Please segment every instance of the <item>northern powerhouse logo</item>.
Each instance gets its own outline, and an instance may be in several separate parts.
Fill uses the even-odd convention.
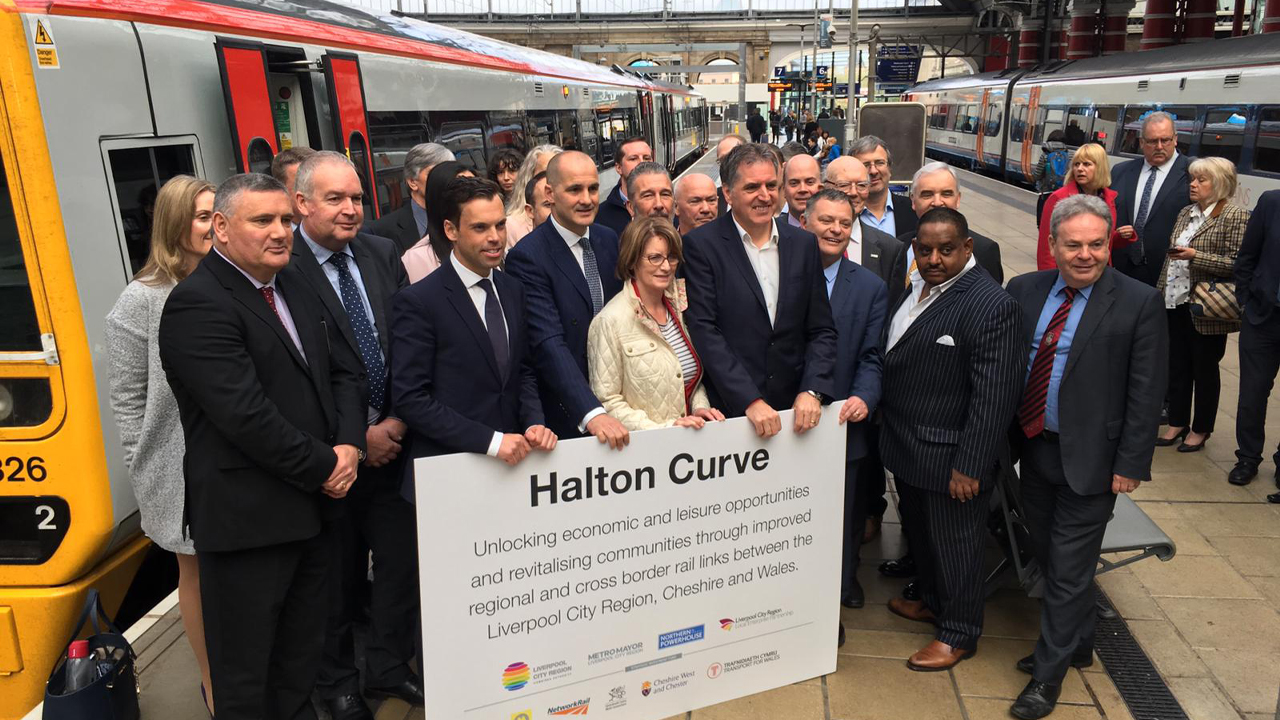
[[[525,687],[529,682],[531,678],[531,674],[529,666],[523,662],[516,662],[507,666],[502,673],[502,684],[505,689],[509,691],[517,691]]]
[[[701,640],[704,638],[705,630],[705,625],[699,625],[672,631],[659,635],[658,640],[658,648],[663,649]]]

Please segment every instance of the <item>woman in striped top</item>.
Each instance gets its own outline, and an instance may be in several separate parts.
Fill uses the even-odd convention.
[[[591,387],[608,413],[632,431],[673,426],[700,428],[708,421],[724,420],[723,414],[710,406],[702,381],[702,365],[683,324],[682,314],[687,305],[684,281],[674,277],[683,258],[680,235],[666,218],[635,218],[621,235],[617,273],[625,287],[595,316],[588,333],[588,355]]]

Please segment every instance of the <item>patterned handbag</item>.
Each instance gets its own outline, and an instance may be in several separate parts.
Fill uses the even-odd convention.
[[[1236,295],[1234,282],[1222,280],[1199,281],[1193,285],[1189,306],[1190,312],[1195,316],[1239,323],[1241,316],[1241,309]]]

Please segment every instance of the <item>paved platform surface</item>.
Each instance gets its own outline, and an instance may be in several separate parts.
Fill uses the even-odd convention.
[[[1140,505],[1177,543],[1178,555],[1166,564],[1151,558],[1102,576],[1099,582],[1192,720],[1269,720],[1276,717],[1280,666],[1280,507],[1265,503],[1276,468],[1265,462],[1258,480],[1244,489],[1228,485],[1224,477],[1234,463],[1234,418],[1239,379],[1234,335],[1223,363],[1223,400],[1215,434],[1201,454],[1178,454],[1171,448],[1157,448],[1154,477],[1133,495]],[[1031,651],[1038,632],[1038,605],[1013,588],[1000,590],[987,605],[987,630],[976,656],[948,672],[924,674],[908,671],[904,659],[930,639],[927,627],[890,615],[884,603],[901,589],[902,581],[885,580],[874,571],[879,560],[901,555],[902,539],[892,507],[879,539],[863,548],[861,580],[867,594],[867,608],[842,611],[848,635],[834,674],[681,715],[682,720],[983,720],[1009,717],[1008,708],[1027,679],[1013,668],[1016,660]],[[144,719],[203,718],[195,666],[176,608],[150,618],[157,623],[139,639]],[[1007,278],[1035,269],[1035,195],[964,172],[962,208],[974,229],[1000,242]],[[1099,662],[1089,670],[1069,672],[1059,708],[1051,717],[1057,720],[1128,720],[1133,717]],[[378,720],[419,720],[425,714],[396,700],[377,707]],[[1272,395],[1268,428],[1269,444],[1280,440],[1280,396]],[[715,175],[710,155],[691,170]]]

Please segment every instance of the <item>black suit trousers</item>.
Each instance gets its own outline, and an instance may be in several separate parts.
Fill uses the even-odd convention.
[[[861,489],[862,479],[861,466],[866,460],[846,461],[842,547],[841,580],[841,599],[848,598],[860,564],[860,551],[867,515],[866,495]]]
[[[381,468],[360,466],[359,477],[346,498],[335,502],[341,506],[325,524],[333,562],[324,656],[317,682],[317,692],[325,699],[360,693],[361,687],[355,660],[354,628],[361,614],[362,589],[369,572],[369,550],[373,557],[373,579],[371,588],[369,630],[365,647],[365,687],[382,688],[397,685],[414,676],[409,664],[415,653],[418,634],[419,602],[415,509],[400,493],[404,465],[399,460]]]
[[[985,592],[983,576],[983,555],[991,495],[987,487],[975,498],[963,503],[945,494],[919,488],[895,478],[904,518],[910,517],[910,522],[904,524],[912,554],[917,564],[917,583],[923,600],[937,618],[936,639],[955,648],[974,650],[982,633]]]
[[[1066,675],[1073,653],[1092,652],[1096,617],[1096,595],[1094,577],[1105,530],[1114,509],[1116,495],[1109,491],[1093,495],[1079,495],[1067,484],[1058,439],[1043,435],[1026,441],[1021,457],[1021,500],[1034,554],[1044,576],[1044,593],[1041,608],[1041,631],[1034,653],[1034,679],[1059,686]]]
[[[887,509],[888,504],[885,496],[887,488],[886,475],[879,449],[879,424],[870,422],[867,426],[867,454],[859,463],[859,490],[864,496],[866,515],[871,517],[882,518]]]
[[[1280,308],[1276,308],[1262,324],[1254,324],[1246,318],[1243,323],[1239,339],[1240,387],[1236,421],[1237,448],[1236,455],[1238,460],[1256,465],[1260,463],[1265,442],[1265,427],[1267,404],[1277,373],[1280,369]],[[1280,445],[1274,457],[1280,467]]]
[[[218,719],[224,720],[315,720],[317,716],[310,700],[323,650],[329,576],[328,539],[322,534],[309,539],[245,550],[198,553],[204,625]]]
[[[1192,431],[1199,433],[1210,433],[1214,430],[1221,388],[1219,365],[1225,353],[1227,335],[1203,335],[1195,329],[1188,305],[1184,303],[1167,312],[1170,344],[1168,398],[1169,407],[1168,420],[1172,427],[1184,427],[1190,424]],[[1192,404],[1193,396],[1195,413],[1192,422]]]

